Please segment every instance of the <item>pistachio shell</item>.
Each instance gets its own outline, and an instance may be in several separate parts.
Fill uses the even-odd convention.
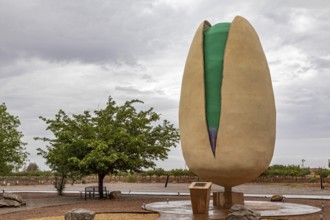
[[[268,167],[273,155],[275,139],[276,114],[274,97],[268,65],[258,35],[248,21],[238,15],[232,23],[229,32],[225,52],[222,87],[222,98],[220,124],[218,134],[216,156],[212,154],[208,136],[205,111],[204,67],[203,56],[203,30],[211,26],[207,21],[202,22],[195,35],[189,51],[183,76],[179,112],[179,123],[183,156],[189,168],[203,179],[227,187],[238,185],[250,181],[257,177]]]

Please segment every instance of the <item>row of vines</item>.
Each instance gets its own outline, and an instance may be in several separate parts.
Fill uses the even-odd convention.
[[[274,165],[269,167],[266,171],[253,181],[257,183],[310,183],[319,182],[319,178],[322,177],[325,183],[330,182],[330,178],[326,179],[330,174],[330,170],[326,169],[321,169],[312,170],[308,168],[300,168],[299,166],[291,165],[286,166],[284,165]],[[171,182],[172,183],[187,183],[197,181],[202,181],[191,171],[184,169],[173,169],[167,171],[161,168],[150,170],[137,173],[118,173],[111,175],[107,175],[103,181],[110,183],[113,182],[148,183],[152,182],[157,183]],[[20,172],[12,173],[7,176],[0,176],[0,185],[24,185],[47,184],[53,184],[55,179],[51,171],[34,171],[32,172]],[[83,177],[82,179],[71,181],[72,184],[77,183],[93,183],[97,182],[97,176],[95,175]]]

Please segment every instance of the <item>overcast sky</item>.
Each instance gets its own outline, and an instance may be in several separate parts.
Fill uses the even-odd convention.
[[[219,0],[143,0],[139,1],[117,0],[67,0],[63,1],[37,0],[22,1],[16,0],[0,0],[0,103],[6,103],[9,113],[19,117],[27,148],[30,153],[30,162],[36,162],[43,169],[47,169],[42,158],[36,155],[36,148],[45,146],[42,142],[34,141],[33,137],[50,135],[45,131],[46,125],[37,117],[42,116],[51,118],[61,109],[70,114],[104,107],[107,99],[110,95],[120,104],[127,100],[138,98],[144,101],[146,107],[154,107],[157,113],[161,113],[163,119],[168,119],[178,127],[178,107],[183,70],[188,50],[196,29],[203,20],[207,20],[213,25],[220,22],[231,22],[237,14],[249,20],[259,34],[269,64],[275,94],[277,113],[277,134],[275,150],[272,164],[301,164],[302,159],[306,159],[305,166],[314,167],[327,167],[327,162],[330,157],[330,38],[330,1],[306,0],[223,1]],[[159,167],[169,169],[186,167],[179,146],[171,151],[168,160],[159,163]]]

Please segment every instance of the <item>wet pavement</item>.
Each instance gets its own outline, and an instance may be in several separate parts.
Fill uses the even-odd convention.
[[[276,194],[284,195],[288,198],[314,198],[330,199],[330,190],[322,190],[317,187],[308,187],[300,185],[288,184],[289,185],[273,184],[244,184],[233,188],[233,191],[239,192],[243,192],[245,196],[270,196]],[[164,183],[123,183],[119,182],[113,183],[105,183],[104,184],[109,191],[120,191],[124,194],[132,194],[177,195],[189,195],[189,187],[190,183],[169,183],[166,188]],[[57,193],[53,185],[17,185],[15,186],[0,186],[0,190],[4,189],[5,191],[20,192],[50,192]],[[71,193],[84,192],[86,186],[96,185],[96,183],[92,184],[75,184],[73,185],[67,184],[64,192]],[[213,184],[212,187],[212,191],[224,191],[223,187]]]
[[[177,219],[195,219],[199,216],[199,219],[222,219],[228,214],[228,210],[218,208],[210,205],[208,215],[193,215],[192,210],[191,204],[190,200],[186,200],[182,201],[177,201],[159,202],[147,204],[145,207],[145,209],[158,212],[161,214],[160,220],[172,219],[175,215]],[[271,217],[281,217],[296,216],[311,215],[321,213],[322,209],[306,205],[278,202],[254,201],[245,201],[245,205],[254,211],[258,212],[262,218]],[[209,202],[212,204],[212,201]]]
[[[287,198],[316,199],[323,199],[330,200],[330,190],[322,190],[316,187],[308,187],[301,185],[266,184],[245,184],[237,187],[233,187],[233,191],[243,192],[247,201],[249,196],[258,197],[269,197],[275,194],[279,194],[283,195]],[[105,183],[105,185],[109,191],[120,191],[124,194],[133,194],[160,195],[174,196],[189,195],[189,187],[190,183],[169,183],[166,188],[164,183],[125,183],[118,182],[114,183]],[[190,200],[185,200],[178,204],[172,201],[159,203],[164,209],[168,208],[169,210],[162,211],[148,207],[154,203],[146,204],[147,208],[160,212],[161,214],[160,220],[173,219],[192,219],[196,220],[203,219],[221,219],[227,214],[228,214],[226,210],[216,210],[211,208],[208,216],[192,216],[191,209]],[[0,190],[3,189],[8,192],[38,192],[57,193],[53,185],[27,185],[23,186],[17,185],[15,186],[0,186]],[[96,183],[92,184],[82,184],[66,185],[65,192],[67,194],[84,192],[85,187],[95,185]],[[308,212],[320,211],[320,209],[309,206],[303,207],[303,205],[294,204],[300,207],[295,206],[292,210],[304,210]],[[224,191],[223,187],[215,185],[212,185],[212,191]],[[182,208],[186,210],[180,210],[174,214],[170,212],[174,207],[168,207],[168,204],[174,205],[175,209]],[[291,209],[288,207],[282,207],[277,209],[283,211]],[[73,200],[79,199],[80,198],[74,197]],[[78,201],[66,201],[69,203]],[[267,202],[263,202],[263,204],[269,204]],[[270,209],[263,211],[272,211]],[[282,204],[290,204],[288,203],[279,203]]]

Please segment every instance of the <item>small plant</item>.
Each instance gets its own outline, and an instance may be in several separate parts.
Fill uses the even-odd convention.
[[[319,181],[315,178],[312,178],[307,181],[310,183],[317,183]]]
[[[127,178],[126,178],[128,183],[135,183],[136,181],[136,177],[133,175],[129,173],[127,176]]]

